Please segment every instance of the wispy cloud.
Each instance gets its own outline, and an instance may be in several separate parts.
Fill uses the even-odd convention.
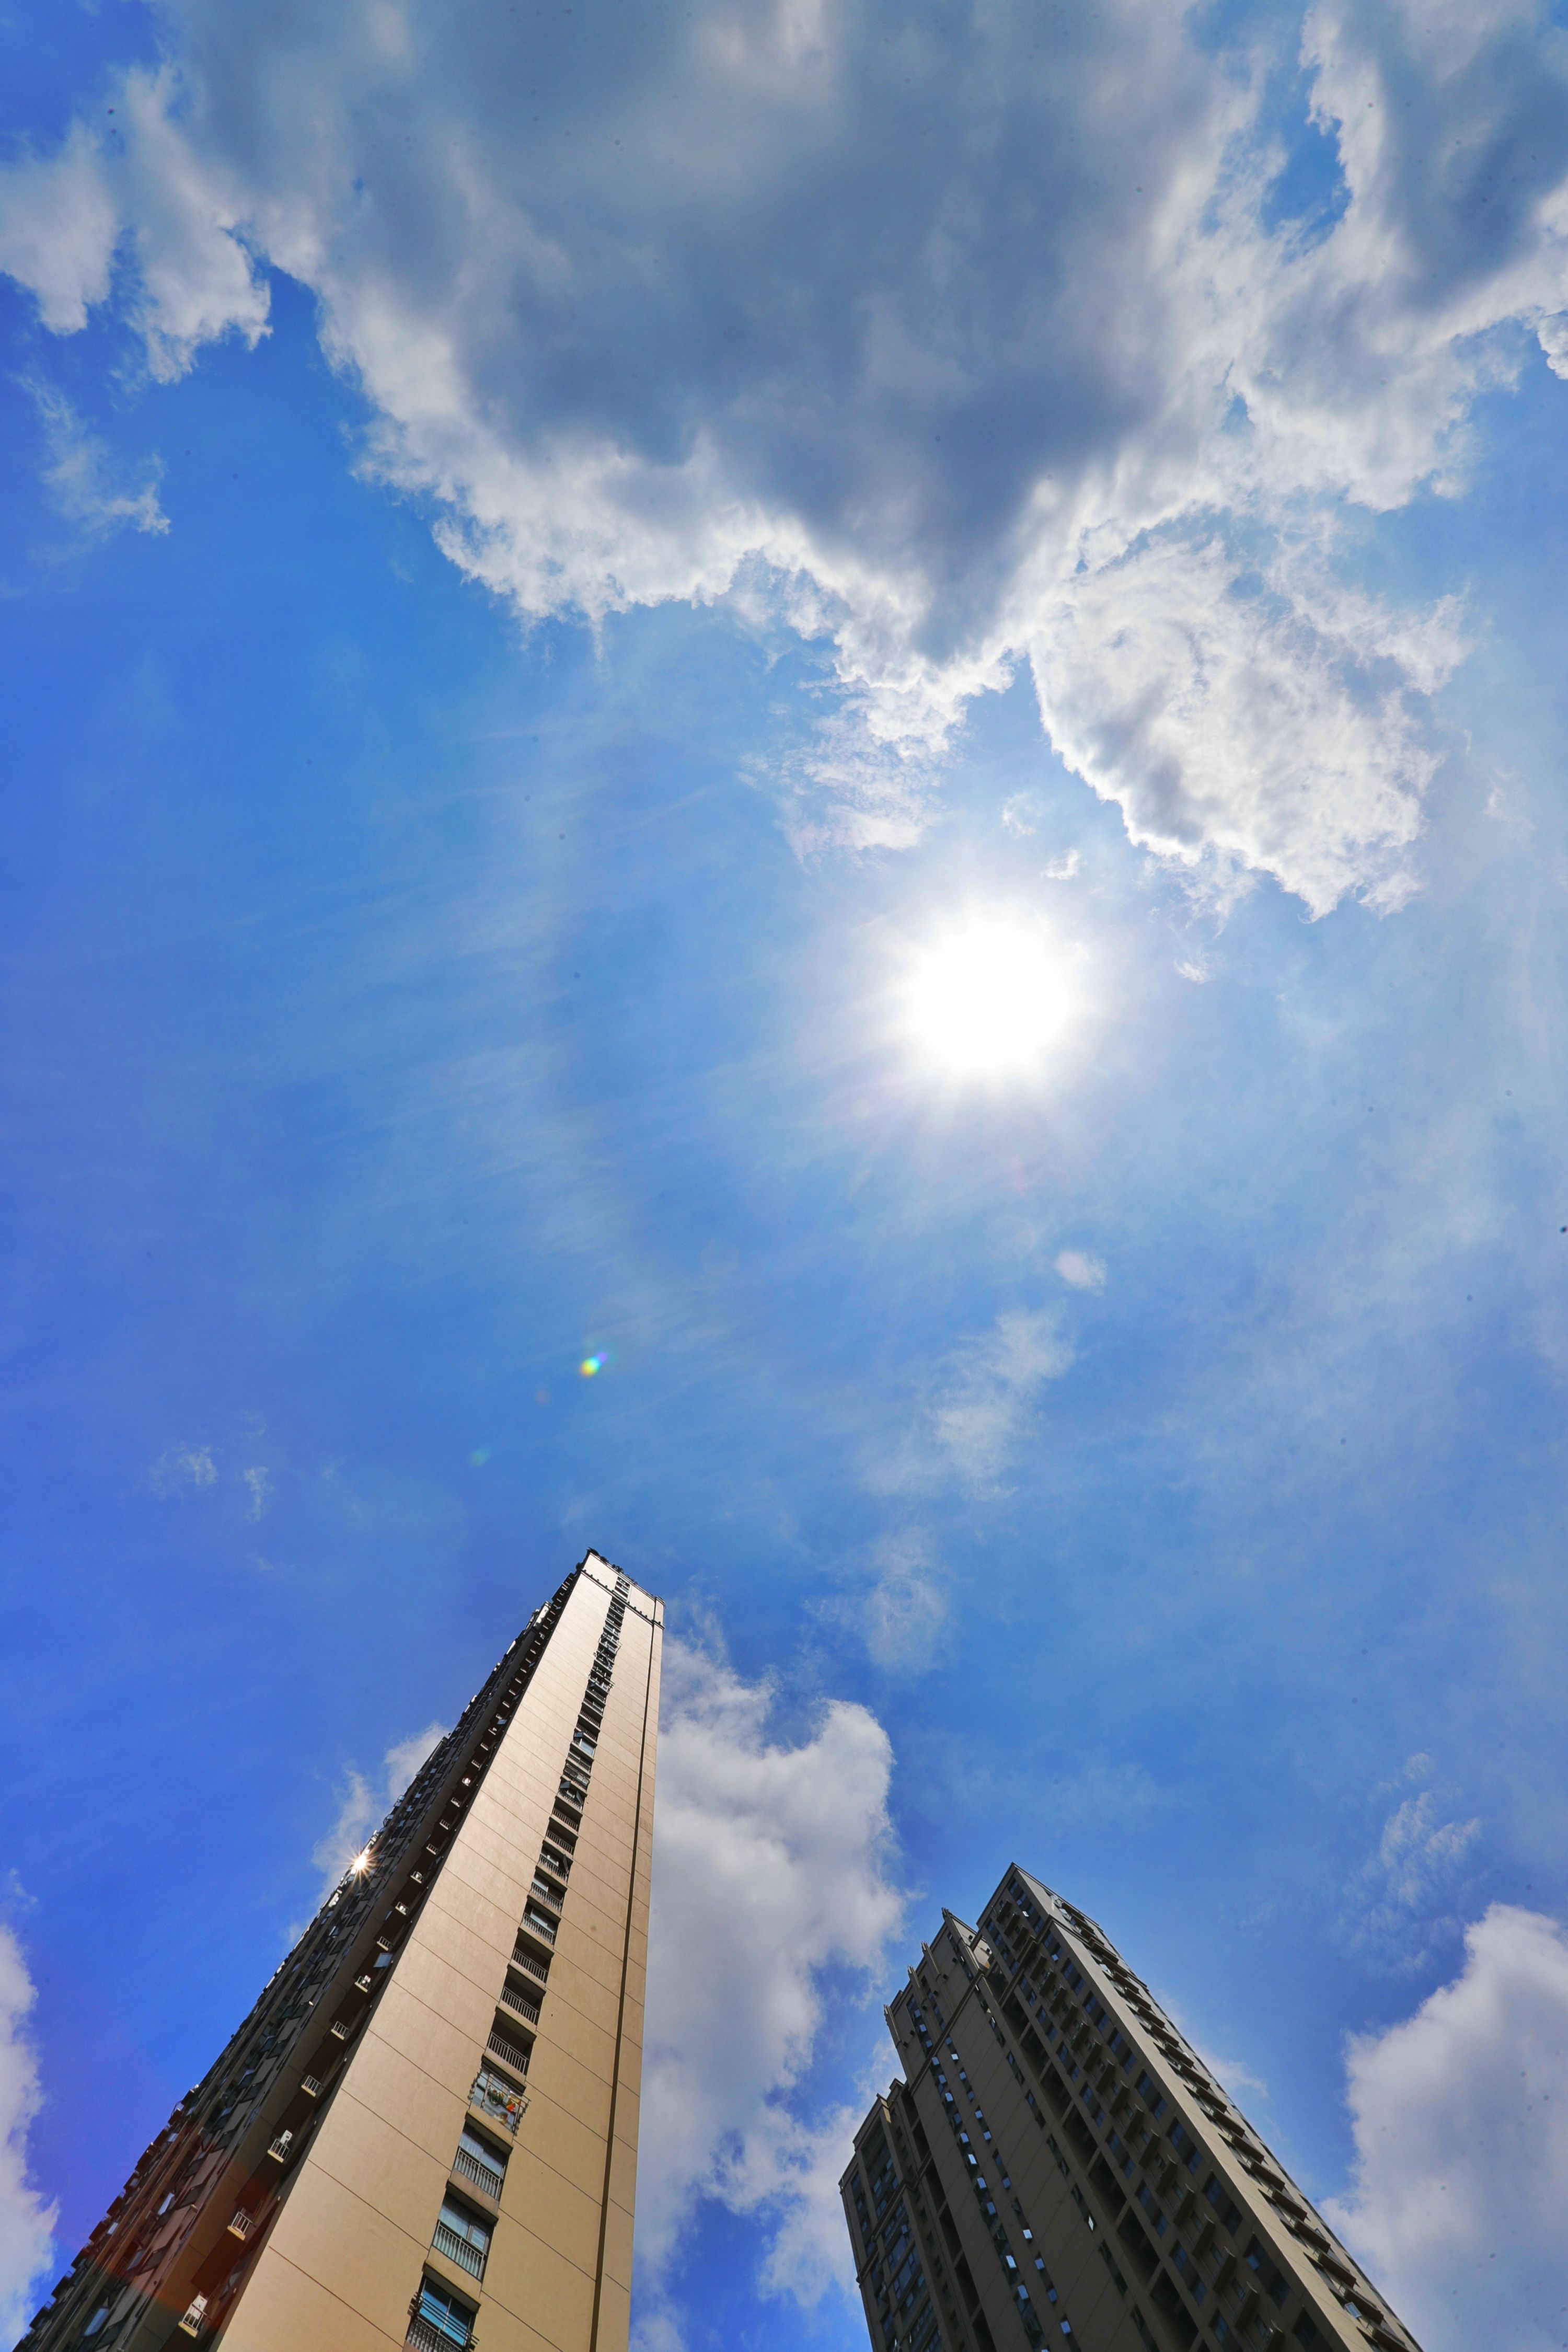
[[[0,2340],[14,2341],[26,2326],[42,2276],[51,2265],[57,2210],[30,2184],[27,2173],[26,2133],[42,2100],[37,2056],[27,2033],[27,2024],[37,1996],[21,1948],[10,1928],[0,1923]]]
[[[258,1522],[266,1513],[271,1496],[271,1478],[268,1468],[259,1465],[245,1468],[240,1475],[248,1490],[250,1498],[247,1509],[247,1517],[253,1522]]]
[[[1017,1457],[1030,1433],[1042,1388],[1069,1370],[1075,1355],[1052,1310],[1016,1308],[1003,1312],[989,1330],[964,1339],[946,1356],[932,1377],[915,1427],[894,1460],[875,1473],[874,1483],[893,1488],[931,1486],[952,1477],[977,1491],[994,1490]]]
[[[1108,1276],[1104,1261],[1079,1249],[1062,1250],[1055,1261],[1056,1271],[1069,1286],[1082,1290],[1099,1290],[1104,1286]]]
[[[217,1465],[210,1446],[175,1445],[167,1449],[151,1467],[147,1476],[154,1493],[168,1497],[216,1486],[218,1475]]]
[[[322,1897],[335,1887],[388,1809],[403,1792],[426,1758],[446,1735],[447,1727],[435,1722],[386,1749],[381,1774],[373,1780],[353,1765],[349,1768],[340,1810],[331,1826],[312,1850],[311,1862],[322,1872]]]
[[[159,499],[160,465],[147,460],[129,472],[118,464],[107,443],[85,425],[63,394],[34,378],[27,383],[43,424],[47,455],[40,476],[58,510],[85,535],[100,539],[124,527],[161,535],[170,529]]]
[[[928,1535],[917,1528],[890,1530],[875,1542],[862,1570],[854,1577],[851,1590],[821,1604],[821,1615],[859,1634],[873,1663],[887,1673],[906,1674],[925,1672],[933,1664],[949,1613],[949,1579]]]
[[[1346,1891],[1345,1927],[1354,1947],[1383,1964],[1407,1970],[1421,1967],[1446,1937],[1458,1934],[1456,1913],[1465,1862],[1481,1833],[1479,1820],[1442,1819],[1443,1807],[1436,1790],[1426,1785],[1402,1799],[1385,1819],[1375,1849],[1352,1878]],[[1429,1769],[1427,1758],[1416,1756],[1405,1767],[1406,1782],[1423,1780]]]

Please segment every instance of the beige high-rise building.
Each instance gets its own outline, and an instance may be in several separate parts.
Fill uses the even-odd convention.
[[[445,2352],[479,2342],[484,2352],[624,2352],[627,2343],[662,1612],[661,1604],[591,1552],[518,1638],[275,1975],[216,2065],[179,2106],[22,2341],[27,2352],[132,2352],[221,2343],[226,2352]]]
[[[1415,2340],[1096,1924],[1023,1870],[1013,1867],[973,1928],[950,1913],[886,2014],[905,2072],[867,2116],[841,2187],[868,2329],[877,2352],[1417,2352]]]

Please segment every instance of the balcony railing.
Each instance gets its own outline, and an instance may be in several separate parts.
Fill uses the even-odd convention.
[[[482,2278],[486,2261],[485,2252],[466,2239],[443,2221],[437,2221],[433,2242],[434,2248],[477,2278]]]
[[[509,1982],[502,1988],[501,2000],[505,2005],[516,2011],[531,2023],[537,2025],[540,2018],[540,2005]]]
[[[482,2068],[470,2092],[470,2105],[489,2121],[499,2124],[514,2137],[528,2103],[528,2095],[500,2077]]]
[[[547,1981],[548,1964],[520,1943],[511,1956],[513,1965],[533,1976],[542,1984]]]
[[[542,1940],[552,1946],[556,1938],[556,1922],[546,1913],[531,1904],[525,1914],[523,1925],[529,1931],[541,1937]]]
[[[546,1876],[536,1871],[531,1883],[531,1892],[552,1906],[558,1914],[562,1908],[564,1898],[564,1889],[554,1885]]]
[[[492,2031],[487,2038],[486,2047],[487,2051],[510,2066],[521,2075],[526,2075],[528,2064],[528,2053],[521,2045],[515,2043],[498,2031]]]
[[[505,2173],[487,2164],[466,2147],[458,2147],[453,2159],[453,2170],[478,2186],[489,2197],[499,2202]]]
[[[416,2352],[455,2352],[455,2347],[464,2347],[472,2352],[478,2341],[471,2329],[460,2337],[436,2325],[416,2312],[410,2317],[405,2341],[406,2347],[416,2347]]]

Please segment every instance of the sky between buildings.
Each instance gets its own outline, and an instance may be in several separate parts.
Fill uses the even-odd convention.
[[[250,2000],[333,1873],[535,1605],[590,1544],[668,1598],[673,1642],[663,1757],[637,2322],[643,2352],[858,2344],[833,2185],[867,2091],[892,2071],[879,2008],[943,1903],[970,1915],[1015,1857],[1102,1921],[1436,2352],[1542,2352],[1568,2341],[1568,2060],[1562,1475],[1568,1292],[1563,1048],[1568,33],[1527,4],[1056,7],[743,0],[592,10],[492,0],[24,5],[0,26],[0,372],[6,1596],[0,2294],[13,2331]]]

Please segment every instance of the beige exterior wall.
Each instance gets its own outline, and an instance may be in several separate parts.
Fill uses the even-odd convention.
[[[223,2333],[224,2352],[382,2352],[406,2340],[409,2309],[425,2274],[446,2282],[479,2308],[475,2332],[483,2352],[625,2352],[627,2334],[662,1607],[632,1585],[528,2071],[528,2102],[514,2141],[489,2128],[510,2155],[498,2212],[451,2168],[499,2001],[615,1586],[616,1571],[592,1554],[434,1881]],[[432,2248],[433,2232],[448,2185],[494,2221],[482,2282]]]

